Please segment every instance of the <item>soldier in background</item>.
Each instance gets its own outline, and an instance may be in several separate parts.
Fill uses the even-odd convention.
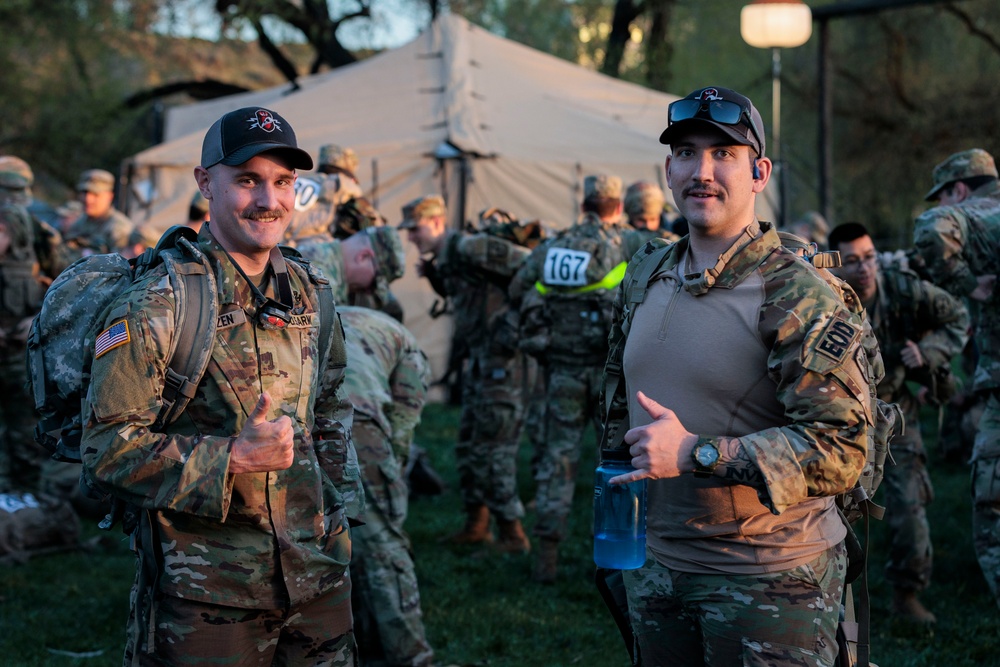
[[[891,541],[885,576],[893,587],[893,611],[909,620],[927,624],[937,622],[934,614],[925,608],[917,596],[930,585],[934,555],[925,506],[933,500],[933,488],[926,467],[927,459],[920,430],[920,406],[929,402],[938,406],[949,399],[948,391],[955,386],[950,371],[951,359],[961,351],[968,339],[969,315],[961,301],[908,270],[895,266],[880,266],[876,249],[867,229],[859,223],[845,223],[834,228],[829,237],[830,249],[840,253],[843,265],[834,271],[854,289],[866,311],[878,341],[886,373],[878,387],[879,399],[900,405],[905,421],[905,432],[891,441],[891,462],[885,466],[883,488]],[[910,382],[920,387],[919,394],[911,391]]]
[[[592,175],[585,177],[580,219],[571,227],[546,240],[534,250],[510,283],[510,297],[521,308],[521,348],[535,356],[543,367],[546,391],[545,444],[535,471],[537,520],[533,532],[541,540],[532,578],[546,584],[556,579],[559,544],[566,536],[584,432],[590,422],[601,439],[599,395],[611,321],[611,303],[628,258],[622,241],[628,227],[622,223],[622,179],[607,175]]]
[[[47,454],[35,441],[33,435],[36,420],[33,399],[27,391],[26,344],[31,320],[40,310],[44,288],[37,278],[39,270],[33,243],[33,221],[24,206],[0,202],[0,395],[4,396],[0,404],[0,492],[36,490]]]
[[[185,225],[196,231],[200,231],[202,225],[209,220],[209,202],[198,189],[193,196],[189,206],[187,218]]]
[[[29,164],[18,156],[0,156],[0,204],[7,203],[25,207],[32,219],[34,253],[39,267],[38,279],[46,286],[71,262],[64,245],[60,231],[41,217],[33,213],[35,201],[32,192],[34,181],[34,174]]]
[[[400,229],[408,230],[409,241],[415,245],[422,258],[417,271],[428,280],[435,291],[453,304],[453,358],[464,358],[462,377],[462,408],[455,452],[465,516],[464,527],[444,539],[455,544],[494,542],[490,521],[491,513],[498,525],[499,539],[494,548],[504,552],[523,553],[530,551],[530,543],[522,528],[524,508],[517,489],[516,461],[523,418],[523,366],[516,344],[516,333],[506,289],[510,279],[530,251],[518,244],[486,233],[471,234],[448,229],[445,202],[439,195],[419,197],[403,206]]]
[[[977,148],[954,154],[933,169],[934,185],[925,198],[941,203],[919,216],[915,222],[914,245],[934,283],[978,306],[974,336],[979,353],[971,389],[987,397],[974,445],[972,458],[973,540],[979,562],[989,586],[1000,606],[1000,294],[996,288],[998,260],[1000,253],[1000,184],[994,158],[984,150]]]
[[[420,420],[430,377],[430,366],[412,334],[392,318],[368,308],[339,307],[346,337],[348,363],[343,387],[354,408],[352,436],[358,456],[366,498],[365,524],[352,529],[351,579],[356,634],[361,659],[366,665],[380,655],[390,667],[424,667],[432,664],[434,654],[425,634],[417,579],[412,558],[410,540],[404,529],[408,508],[408,489],[405,474],[415,429]]]
[[[662,189],[653,183],[644,181],[639,181],[629,186],[625,192],[623,207],[629,224],[635,231],[624,234],[624,251],[629,258],[651,238],[661,238],[670,242],[678,241],[680,237],[664,224],[670,220],[667,211],[668,205]]]
[[[317,173],[300,177],[296,183],[295,211],[290,225],[285,234],[285,243],[296,246],[301,240],[315,236],[331,235],[334,229],[338,206],[363,195],[360,185],[354,175],[357,167],[357,157],[353,150],[328,143],[320,148],[317,164]]]
[[[828,241],[829,225],[824,217],[818,212],[811,211],[803,214],[789,225],[787,231],[816,245],[819,250],[826,250]]]
[[[113,207],[115,182],[114,174],[101,169],[90,169],[81,174],[76,190],[84,209],[83,215],[75,221],[65,233],[64,240],[74,258],[96,254],[117,252],[130,258],[139,254],[145,245],[132,220]]]

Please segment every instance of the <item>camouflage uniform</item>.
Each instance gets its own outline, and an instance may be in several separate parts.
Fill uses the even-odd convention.
[[[623,236],[628,229],[623,223],[606,221],[588,211],[570,228],[538,246],[518,272],[510,288],[511,295],[520,305],[522,336],[522,348],[537,356],[543,368],[546,395],[544,424],[545,444],[535,472],[537,521],[532,532],[543,540],[543,550],[565,539],[579,463],[584,433],[589,422],[593,424],[599,440],[601,432],[599,398],[603,365],[607,355],[606,337],[610,321],[610,309],[616,283],[603,287],[592,285],[583,289],[546,287],[544,277],[549,249],[560,243],[563,236],[591,239],[606,252],[606,264],[623,267],[628,258],[623,249]],[[540,564],[535,577],[547,581],[547,577]],[[621,197],[619,183],[614,198]]]
[[[409,538],[404,530],[408,506],[408,489],[404,472],[415,427],[419,422],[430,376],[430,366],[412,334],[389,316],[366,308],[343,307],[339,309],[345,329],[349,362],[344,381],[345,392],[354,407],[353,441],[357,450],[366,497],[365,524],[352,529],[351,575],[353,588],[355,625],[361,659],[368,657],[368,646],[374,639],[391,666],[429,666],[434,655],[425,635],[416,576]]]
[[[10,240],[10,247],[4,252],[0,248],[0,391],[4,399],[0,402],[0,493],[15,490],[35,490],[47,453],[35,442],[33,433],[36,422],[33,398],[26,389],[27,376],[25,360],[27,325],[40,308],[44,289],[37,276],[39,270],[34,251],[32,219],[23,206],[0,202],[0,223]]]
[[[104,218],[92,218],[84,214],[70,226],[63,239],[71,257],[75,259],[95,254],[115,252],[127,252],[142,239],[131,220],[118,210],[112,208]]]
[[[498,521],[520,520],[524,515],[524,507],[518,495],[516,464],[524,413],[524,395],[523,360],[516,348],[506,284],[530,252],[526,248],[485,233],[471,234],[448,231],[443,251],[423,269],[437,294],[451,299],[454,319],[453,355],[464,359],[462,377],[462,407],[455,451],[463,503],[468,512],[485,505]]]
[[[978,148],[951,156],[934,171],[935,188],[927,195],[932,197],[959,174],[976,173],[994,178],[974,190],[969,198],[957,204],[934,207],[918,217],[915,223],[914,244],[920,254],[933,281],[956,296],[966,298],[977,288],[977,277],[999,274],[997,258],[1000,253],[1000,184],[993,158]],[[1000,606],[1000,288],[994,287],[990,299],[980,303],[974,335],[980,354],[973,378],[973,389],[987,397],[973,449],[972,474],[974,543],[981,568]]]
[[[161,407],[160,395],[175,322],[175,292],[161,264],[108,307],[107,327],[125,322],[124,336],[94,359],[81,448],[86,473],[102,488],[143,508],[133,540],[139,559],[125,656],[176,664],[204,664],[212,659],[240,662],[260,659],[260,652],[276,653],[274,661],[305,662],[306,656],[289,654],[278,634],[297,633],[295,648],[307,647],[333,665],[353,665],[354,642],[350,610],[350,580],[347,574],[351,553],[348,520],[361,516],[364,500],[356,454],[350,439],[352,411],[340,388],[346,359],[343,336],[334,327],[327,368],[318,368],[319,318],[314,281],[296,264],[288,262],[293,298],[292,322],[286,329],[266,329],[256,322],[251,290],[212,235],[209,222],[200,231],[199,246],[216,269],[220,322],[209,367],[182,418],[159,433],[149,430]],[[227,474],[232,440],[242,430],[262,391],[270,393],[273,408],[268,419],[287,414],[294,430],[295,464],[288,469],[265,473]],[[241,623],[256,640],[258,655],[235,657],[228,642],[214,643],[208,626]],[[297,611],[322,609],[323,626],[309,623],[316,615]],[[272,285],[265,290],[274,299]]]
[[[920,431],[919,402],[908,386],[908,380],[930,388],[938,381],[937,371],[949,372],[951,358],[960,353],[968,337],[969,316],[962,303],[942,289],[920,279],[916,274],[900,268],[882,267],[877,274],[877,289],[874,303],[866,305],[866,310],[879,344],[886,372],[878,387],[879,396],[883,401],[899,403],[906,425],[904,434],[893,439],[891,444],[892,460],[885,468],[884,499],[887,511],[885,516],[892,538],[886,570],[887,579],[894,587],[918,592],[928,588],[932,570],[932,547],[925,507],[933,498],[933,488],[926,467],[926,455]],[[926,365],[919,369],[907,369],[900,356],[908,339],[917,342]]]
[[[61,234],[51,223],[35,212],[42,203],[34,200],[31,189],[34,182],[34,175],[29,165],[23,160],[15,156],[0,156],[0,203],[7,203],[25,207],[32,218],[34,251],[39,266],[40,278],[44,284],[49,284],[71,261],[63,242]]]
[[[833,664],[836,655],[835,636],[846,572],[845,533],[832,496],[851,489],[864,465],[874,406],[869,391],[870,370],[862,344],[862,322],[814,269],[783,248],[770,223],[753,223],[711,270],[685,275],[680,268],[689,250],[686,238],[664,250],[646,296],[629,318],[632,339],[623,330],[623,290],[617,294],[611,345],[624,351],[621,381],[610,398],[612,414],[625,415],[619,428],[643,426],[651,420],[633,397],[654,376],[663,395],[650,397],[677,412],[677,418],[703,441],[740,449],[728,479],[687,475],[648,482],[647,561],[643,569],[624,571],[632,623],[644,664]],[[755,348],[766,363],[757,376],[750,369],[708,368],[715,351],[737,346]],[[701,336],[681,335],[706,313],[733,320],[733,327],[714,320]],[[752,311],[737,317],[719,309],[719,299],[728,305],[745,293]],[[664,245],[653,241],[634,257],[622,285],[631,284],[638,261]],[[637,340],[635,331],[661,327],[663,340]]]

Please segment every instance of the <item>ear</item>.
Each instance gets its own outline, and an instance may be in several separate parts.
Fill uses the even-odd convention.
[[[773,164],[769,158],[765,157],[757,158],[756,165],[759,172],[758,177],[754,178],[753,182],[752,191],[756,193],[762,192],[766,186],[768,182],[773,169]]]
[[[204,197],[211,202],[212,198],[210,188],[211,176],[207,169],[197,165],[194,169],[194,176],[199,189]]]
[[[671,181],[671,172],[670,170],[672,155],[668,154],[665,160],[665,166],[666,182],[668,189],[672,188]]]

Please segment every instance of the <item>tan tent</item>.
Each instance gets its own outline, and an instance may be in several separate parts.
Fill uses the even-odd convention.
[[[167,129],[177,138],[137,154],[126,165],[128,214],[152,235],[183,220],[195,189],[192,170],[199,160],[203,132],[225,111],[259,104],[280,112],[294,127],[300,145],[315,155],[325,142],[353,147],[361,159],[358,176],[366,193],[392,224],[398,224],[401,205],[422,194],[439,193],[446,197],[454,225],[475,218],[479,210],[496,205],[524,219],[540,218],[559,228],[569,225],[577,215],[583,178],[587,173],[614,173],[625,181],[650,180],[663,185],[663,165],[666,148],[657,142],[672,96],[607,77],[492,34],[456,16],[443,16],[409,44],[346,67],[304,79],[301,89],[289,93],[287,85],[260,92],[246,93],[176,109],[167,119]],[[412,269],[393,288],[405,308],[405,323],[417,335],[439,377],[446,365],[449,334],[446,318],[432,320],[427,313],[436,296]],[[418,261],[411,245],[408,266]]]

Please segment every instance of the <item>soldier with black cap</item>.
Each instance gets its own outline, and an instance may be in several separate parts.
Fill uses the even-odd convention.
[[[143,509],[132,539],[139,563],[127,632],[126,664],[190,665],[200,664],[356,665],[348,567],[352,552],[347,521],[360,518],[364,502],[356,453],[349,435],[353,411],[342,390],[346,345],[322,276],[277,249],[293,207],[296,170],[312,168],[312,157],[298,147],[292,126],[275,111],[251,106],[224,114],[207,132],[194,176],[210,207],[210,220],[202,226],[196,244],[214,269],[219,317],[210,363],[181,419],[154,431],[167,362],[177,338],[175,309],[182,296],[161,263],[110,305],[103,333],[96,337],[81,449],[86,473],[98,487]]]
[[[757,220],[753,205],[771,176],[760,114],[748,98],[730,89],[710,87],[697,90],[668,107],[668,126],[659,139],[672,149],[666,160],[666,180],[691,233],[673,244],[652,240],[632,258],[618,293],[606,374],[608,415],[604,448],[628,447],[634,471],[611,480],[618,483],[647,479],[647,560],[642,568],[623,571],[630,614],[642,664],[669,665],[802,664],[833,665],[837,655],[836,636],[846,571],[845,529],[833,497],[853,487],[865,463],[872,409],[866,358],[860,346],[862,322],[814,269],[783,248],[774,224]]]
[[[994,157],[983,149],[975,148],[954,154],[933,169],[934,185],[925,198],[940,204],[919,216],[915,221],[914,246],[922,258],[932,281],[957,296],[969,300],[971,310],[978,307],[974,337],[980,355],[973,376],[973,390],[986,400],[972,452],[973,540],[978,560],[991,590],[1000,606],[1000,291],[996,287],[1000,246],[1000,183]]]

